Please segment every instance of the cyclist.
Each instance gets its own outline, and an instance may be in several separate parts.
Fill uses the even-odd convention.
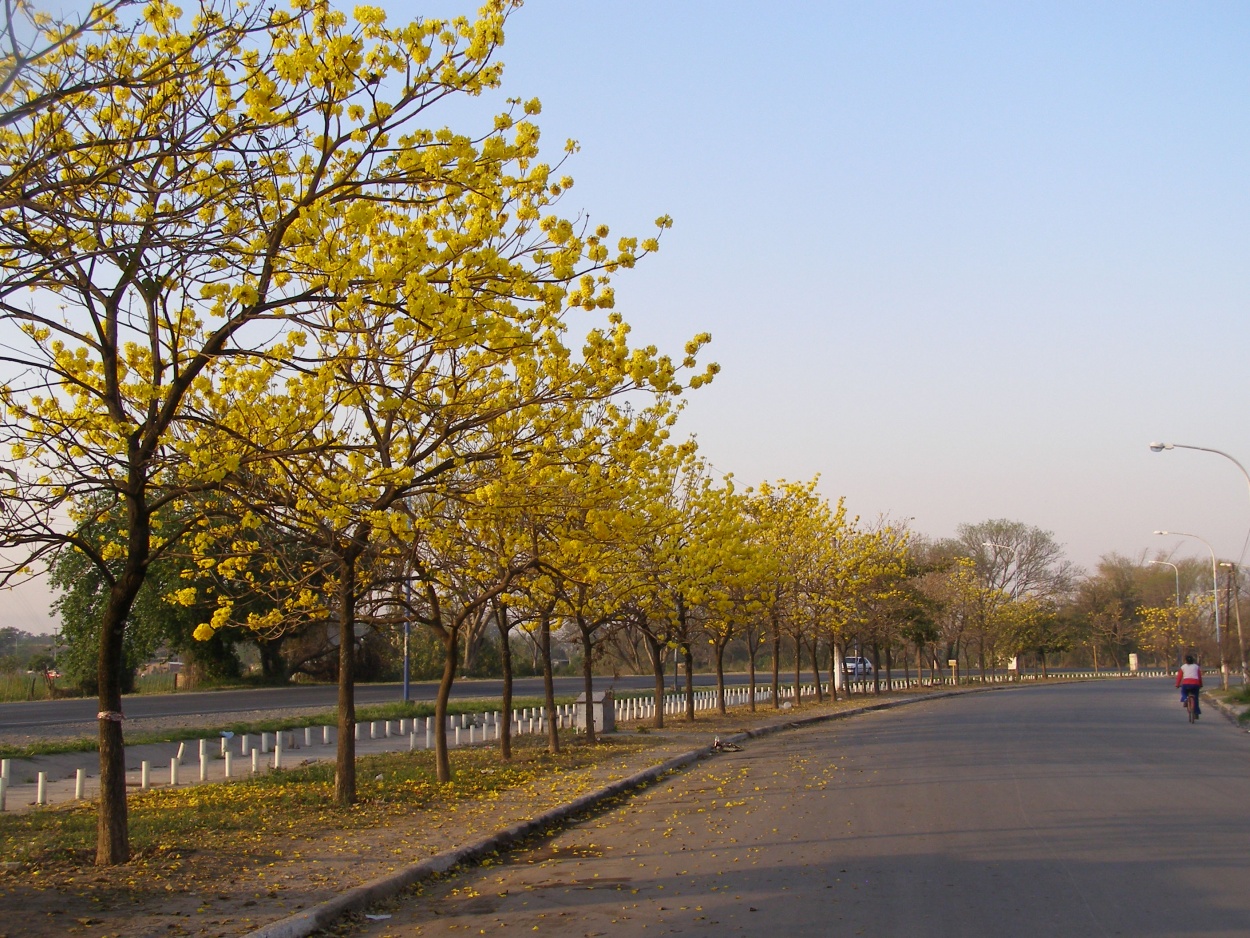
[[[1203,684],[1201,668],[1195,663],[1194,655],[1186,655],[1183,664],[1177,673],[1175,686],[1181,689],[1181,704],[1185,705],[1187,697],[1192,696],[1194,700],[1194,715],[1197,719],[1200,715],[1199,692]]]

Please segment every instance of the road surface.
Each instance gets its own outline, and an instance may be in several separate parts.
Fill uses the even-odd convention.
[[[1029,936],[1245,936],[1250,930],[1250,738],[1213,710],[1190,726],[1168,681],[1153,679],[1005,689],[909,706],[768,737],[705,763],[527,850],[371,911],[393,917],[361,927],[359,936],[541,933],[548,938],[594,935]]]

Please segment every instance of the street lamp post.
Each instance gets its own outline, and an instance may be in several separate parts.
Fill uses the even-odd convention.
[[[1155,530],[1154,535],[1191,537],[1200,541],[1209,549],[1211,557],[1213,577],[1213,594],[1214,616],[1217,646],[1220,660],[1222,679],[1224,689],[1228,688],[1228,669],[1223,654],[1220,628],[1218,586],[1218,564],[1214,550],[1211,544],[1203,538],[1195,534],[1183,532],[1172,532],[1164,530]]]
[[[1242,676],[1243,680],[1243,688],[1250,685],[1250,665],[1247,660],[1240,618],[1239,601],[1239,588],[1238,565],[1230,562],[1221,562],[1220,566],[1228,568],[1230,573],[1229,592],[1234,611],[1238,640]]]
[[[1175,602],[1178,633],[1179,638],[1180,624],[1180,605],[1179,582],[1179,570],[1177,565],[1173,563],[1165,561],[1152,560],[1147,563],[1159,565],[1167,565],[1173,569],[1175,578]],[[1183,648],[1178,649],[1178,656],[1183,662]]]

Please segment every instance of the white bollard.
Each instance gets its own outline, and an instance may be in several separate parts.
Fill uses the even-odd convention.
[[[232,776],[232,763],[233,755],[228,749],[224,756],[224,778],[229,780]]]
[[[281,769],[283,745],[283,733],[280,731],[276,734],[273,758],[273,769]]]
[[[469,745],[473,745],[475,742],[475,733],[476,727],[471,724],[468,729],[468,741]]]
[[[185,754],[185,742],[180,743],[178,749],[174,758],[181,764]]]
[[[0,759],[0,777],[6,784],[10,782],[11,778],[11,760],[7,758],[3,759]]]
[[[416,750],[417,746],[417,733],[415,727],[409,732],[409,750],[412,751]]]
[[[83,800],[84,795],[85,777],[85,769],[79,767],[76,771],[75,788],[75,800]]]
[[[434,729],[429,720],[427,720],[425,730],[425,749],[434,749]]]
[[[271,734],[262,731],[260,749],[261,754],[268,754],[271,750],[272,746],[271,741]]]
[[[141,790],[147,790],[150,786],[150,781],[151,763],[147,760],[141,761],[141,777],[140,784]]]
[[[398,734],[402,736],[409,734],[408,726],[408,722],[407,718],[400,718],[398,725]]]
[[[5,776],[0,776],[0,812],[4,812],[6,808],[7,793],[8,785],[8,780]]]
[[[176,756],[171,758],[170,769],[170,786],[178,786],[178,769],[179,763]]]
[[[250,753],[251,757],[251,773],[254,775],[258,773],[259,769],[259,753],[257,749],[253,748]]]
[[[461,727],[457,726],[454,729],[454,745],[458,747],[461,743]]]
[[[202,752],[200,755],[200,759],[199,780],[205,783],[208,779],[208,757],[206,752]]]
[[[361,736],[360,724],[356,723],[353,728],[354,738],[356,740],[360,740]]]
[[[384,738],[390,738],[392,734],[391,729],[391,722],[388,718],[388,720],[383,721],[384,731]]]
[[[371,740],[377,738],[377,725],[376,721],[370,721],[369,726],[369,737]]]
[[[331,739],[331,726],[322,726],[322,745],[330,745]]]
[[[240,756],[248,756],[251,750],[250,739],[250,734],[244,733],[241,737]]]
[[[309,748],[313,745],[312,736],[313,731],[311,727],[304,727],[304,744],[305,748]]]
[[[36,804],[40,806],[46,805],[47,802],[46,797],[47,773],[42,771],[37,774],[37,787]]]

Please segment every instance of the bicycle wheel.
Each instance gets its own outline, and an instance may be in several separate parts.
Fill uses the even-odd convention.
[[[1186,707],[1189,723],[1194,723],[1196,719],[1195,714],[1196,704],[1196,700],[1195,696],[1191,694],[1186,694]]]

